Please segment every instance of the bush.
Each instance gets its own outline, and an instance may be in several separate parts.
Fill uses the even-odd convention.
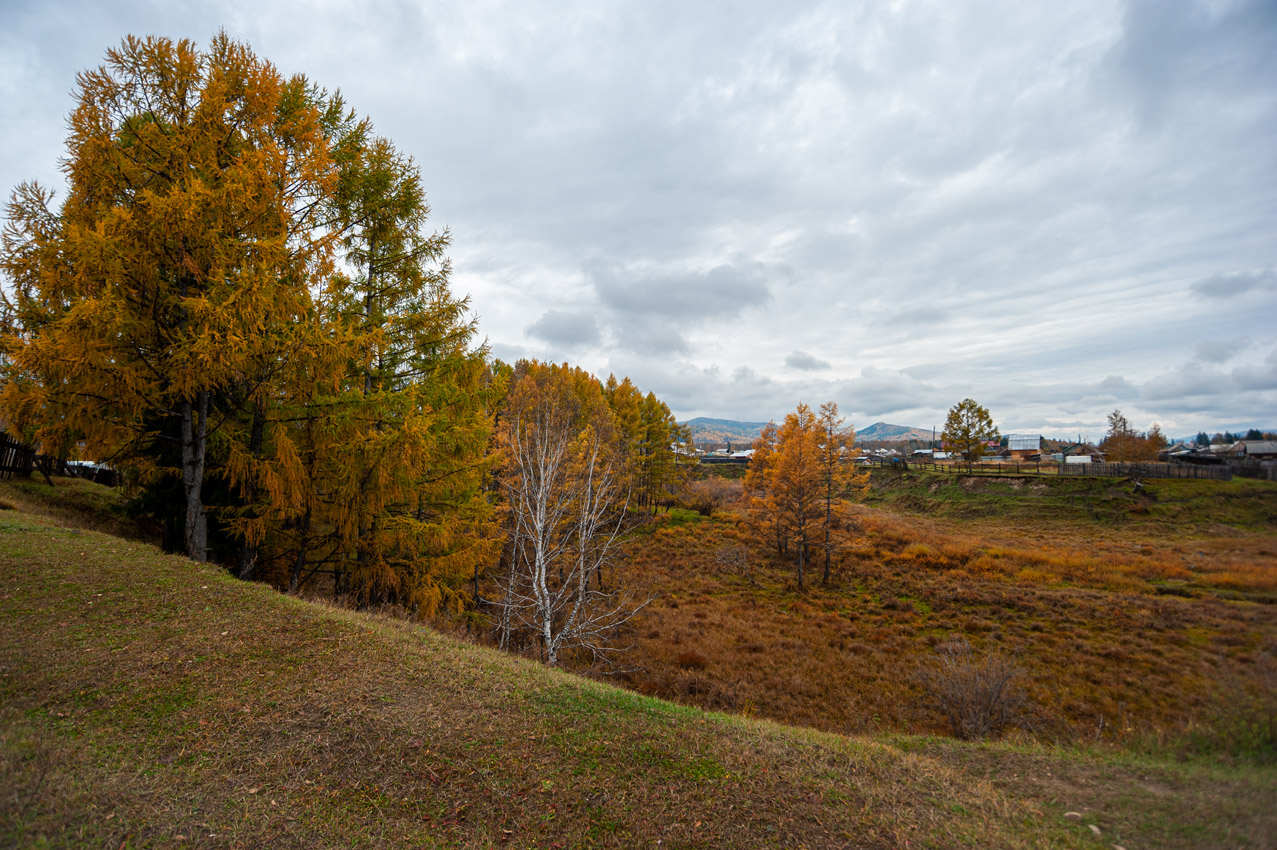
[[[955,737],[965,741],[1000,735],[1007,727],[1023,725],[1028,699],[1020,684],[1024,671],[1005,657],[996,653],[977,656],[965,638],[955,635],[947,642],[937,647],[936,656],[917,671],[914,678],[924,691],[926,705],[946,719]]]
[[[694,670],[704,669],[707,665],[707,660],[698,650],[689,650],[681,653],[676,657],[676,663],[680,668]]]
[[[741,482],[715,477],[711,477],[691,482],[686,486],[682,501],[689,508],[704,516],[712,516],[714,511],[739,498],[742,488]]]

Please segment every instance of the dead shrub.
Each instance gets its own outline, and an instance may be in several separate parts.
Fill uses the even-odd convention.
[[[978,656],[964,637],[956,635],[936,649],[936,656],[915,672],[914,680],[925,691],[924,705],[940,714],[948,723],[954,736],[964,741],[999,735],[1009,727],[1023,725],[1029,700],[1020,684],[1024,671],[1007,658],[996,652]]]
[[[695,704],[707,709],[732,710],[737,706],[739,701],[737,686],[733,683],[719,680],[698,671],[684,669],[661,678],[657,695],[687,704]]]
[[[666,692],[664,687],[661,682],[655,679],[648,678],[641,681],[635,686],[635,690],[639,693],[648,696],[663,696]]]
[[[676,657],[675,661],[680,668],[690,670],[698,670],[703,669],[707,666],[708,662],[704,655],[695,649],[682,652]]]
[[[732,574],[737,574],[749,581],[752,586],[755,582],[750,572],[748,561],[748,550],[744,545],[736,544],[718,548],[715,553],[715,561],[718,566]]]
[[[682,501],[689,508],[704,516],[711,516],[715,511],[738,499],[742,491],[742,482],[714,476],[691,482],[686,486]]]

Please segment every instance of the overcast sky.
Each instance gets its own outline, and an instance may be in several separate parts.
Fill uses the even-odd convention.
[[[77,70],[94,66],[127,33],[193,38],[204,46],[220,27],[281,68],[335,89],[421,166],[436,226],[452,229],[453,289],[468,296],[496,356],[568,360],[601,374],[627,375],[668,402],[677,415],[763,420],[831,399],[860,427],[879,420],[929,428],[965,396],[987,405],[1002,431],[1102,437],[1106,413],[1119,407],[1137,428],[1159,422],[1168,434],[1277,425],[1277,2],[840,2],[339,2],[0,2],[0,189],[32,178],[56,187]]]

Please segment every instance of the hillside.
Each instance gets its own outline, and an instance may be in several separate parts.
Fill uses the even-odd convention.
[[[695,442],[727,442],[751,442],[758,437],[766,422],[747,422],[732,420],[698,417],[684,423],[689,429]],[[857,441],[905,441],[909,440],[928,441],[932,439],[932,430],[878,422],[863,429],[857,429]]]
[[[694,442],[715,442],[752,443],[759,435],[766,422],[745,422],[732,420],[698,417],[684,423],[688,428]]]
[[[926,441],[939,438],[939,433],[928,429],[917,428],[909,426],[894,425],[883,422],[878,422],[863,429],[857,429],[857,441],[864,442]]]
[[[1007,744],[971,745],[927,738],[852,738],[800,730],[680,707],[553,671],[396,621],[305,602],[231,579],[224,572],[94,531],[63,528],[28,511],[30,504],[0,487],[0,519],[0,844],[7,846],[117,847],[634,847],[959,847],[1262,846],[1277,826],[1268,802],[1277,790],[1271,771]],[[1097,845],[1090,822],[1105,836]]]

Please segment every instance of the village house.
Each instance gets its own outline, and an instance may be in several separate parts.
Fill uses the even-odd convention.
[[[1277,459],[1277,441],[1267,440],[1241,440],[1229,447],[1226,453],[1229,457],[1256,460],[1272,460]]]
[[[1041,456],[1041,436],[1036,434],[1009,434],[1007,438],[1007,450],[1011,459],[1019,461],[1037,460]]]

